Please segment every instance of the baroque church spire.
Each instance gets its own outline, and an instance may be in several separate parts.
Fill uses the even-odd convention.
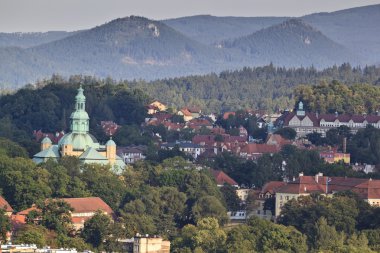
[[[83,134],[85,134],[89,132],[89,117],[86,111],[85,110],[85,104],[86,98],[83,93],[83,89],[81,85],[78,90],[78,92],[75,98],[75,109],[71,115],[70,117],[71,121],[71,125],[70,130],[71,128],[72,133]]]

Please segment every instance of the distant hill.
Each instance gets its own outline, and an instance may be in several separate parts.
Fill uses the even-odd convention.
[[[18,87],[37,80],[47,78],[56,73],[66,76],[77,74],[105,77],[109,76],[118,79],[141,79],[150,80],[240,69],[244,67],[254,67],[272,63],[277,66],[286,67],[313,66],[317,68],[323,68],[348,61],[352,65],[368,65],[380,63],[380,38],[378,26],[380,4],[330,13],[321,13],[302,17],[303,21],[290,19],[283,17],[267,17],[249,18],[198,16],[167,20],[162,22],[134,16],[118,19],[91,29],[70,33],[61,32],[21,34],[0,34],[4,47],[0,46],[0,87]]]
[[[328,13],[318,13],[304,16],[300,18],[312,26],[319,30],[329,38],[356,53],[361,55],[366,61],[366,63],[373,64],[380,61],[380,31],[379,27],[380,21],[380,4],[374,5],[359,7]],[[214,44],[224,40],[245,36],[253,33],[261,29],[277,24],[293,17],[226,17],[204,16],[192,16],[162,21],[171,26],[182,33],[198,41],[210,44]]]
[[[232,62],[233,56],[228,53],[210,46],[204,45],[188,38],[167,25],[141,17],[131,17],[118,19],[86,31],[79,32],[66,38],[26,49],[11,48],[3,49],[0,53],[4,56],[0,60],[0,83],[12,83],[22,84],[33,81],[37,78],[45,78],[46,74],[59,73],[63,75],[79,74],[128,79],[140,78],[149,79],[216,71],[231,67],[228,62]],[[14,71],[19,72],[13,78]],[[10,62],[13,67],[7,66]]]
[[[43,32],[23,33],[0,33],[0,47],[17,47],[26,48],[35,46],[54,41],[59,40],[74,34],[78,32],[53,31],[49,31],[51,32],[47,32],[41,33]]]
[[[336,43],[317,30],[300,19],[289,19],[281,24],[272,26],[261,30],[250,35],[239,38],[234,40],[222,42],[220,47],[227,48],[239,49],[256,62],[260,64],[265,64],[271,62],[277,66],[287,66],[296,67],[313,65],[320,68],[326,66],[348,62],[355,64],[360,64],[359,58],[343,46]]]
[[[209,15],[200,15],[165,20],[161,21],[193,39],[206,44],[214,44],[224,40],[235,38],[250,34],[262,29],[282,22],[288,19],[288,17],[217,17]]]
[[[348,9],[329,13],[318,13],[302,17],[302,19],[314,27],[320,30],[323,34],[354,52],[360,55],[370,63],[375,63],[380,61],[380,4],[374,5]]]

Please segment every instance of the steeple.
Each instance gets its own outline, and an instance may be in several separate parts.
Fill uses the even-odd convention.
[[[85,104],[86,98],[83,93],[83,89],[81,85],[78,90],[78,92],[75,98],[75,109],[73,113],[72,113],[70,117],[71,121],[71,126],[70,128],[73,134],[74,133],[81,134],[85,134],[89,132],[89,117],[86,111],[85,110]]]

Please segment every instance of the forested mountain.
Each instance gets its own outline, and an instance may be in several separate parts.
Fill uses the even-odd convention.
[[[48,32],[41,32],[23,33],[19,32],[15,33],[0,33],[0,47],[17,47],[26,48],[35,46],[54,41],[59,40],[77,33],[78,32],[55,31],[50,31]]]
[[[361,62],[353,54],[342,46],[334,42],[328,38],[319,31],[299,19],[290,19],[281,24],[272,26],[247,36],[230,41],[226,41],[221,43],[222,48],[231,48],[238,49],[251,58],[257,61],[254,63],[264,64],[270,62],[277,66],[291,66],[296,67],[313,65],[319,68],[347,62],[354,64],[358,64]]]
[[[369,62],[374,63],[380,63],[380,31],[379,27],[380,19],[380,4],[374,5],[350,9],[329,13],[318,13],[302,17],[302,19],[320,31],[334,41],[345,46],[345,47],[362,56]]]
[[[315,85],[322,83],[329,83],[335,80],[348,85],[363,83],[380,85],[380,67],[369,66],[364,68],[354,68],[347,64],[324,69],[319,71],[314,68],[297,68],[293,69],[279,68],[269,65],[263,67],[247,68],[237,71],[225,71],[218,74],[212,74],[201,76],[192,76],[160,80],[149,82],[140,81],[128,82],[129,87],[142,89],[149,95],[173,107],[192,106],[198,106],[202,108],[204,112],[221,112],[230,110],[245,109],[262,109],[270,111],[275,111],[293,108],[295,103],[293,93],[293,89],[300,84]]]
[[[304,21],[319,30],[329,38],[338,43],[343,45],[354,52],[366,57],[369,63],[379,63],[380,60],[378,56],[380,51],[380,32],[378,26],[380,22],[380,5],[371,5],[369,6],[359,7],[328,13],[317,13],[300,17]],[[223,40],[245,36],[260,30],[276,24],[279,24],[292,17],[255,17],[257,18],[201,16],[192,16],[180,18],[165,20],[163,22],[173,27],[184,34],[196,40],[210,44],[216,44]]]
[[[76,74],[90,75],[102,78],[110,76],[116,79],[138,79],[151,80],[224,71],[264,65],[271,63],[280,67],[315,67],[319,69],[346,62],[354,66],[361,64],[362,66],[380,62],[378,55],[380,39],[376,25],[380,15],[376,15],[380,5],[375,5],[338,12],[305,16],[305,21],[291,19],[284,22],[285,18],[246,18],[199,16],[164,21],[165,23],[134,16],[118,19],[92,29],[70,33],[55,33],[20,35],[20,41],[11,42],[16,46],[25,46],[32,45],[40,40],[41,44],[27,48],[13,47],[0,47],[0,87],[13,88],[29,82],[33,83],[57,73],[67,77]],[[172,29],[168,24],[179,30]],[[328,37],[324,32],[326,28]],[[61,35],[65,38],[58,39]]]
[[[77,74],[93,75],[103,77],[109,76],[126,79],[142,78],[149,79],[215,71],[231,68],[232,55],[221,50],[201,44],[186,37],[164,24],[144,18],[131,16],[127,18],[117,19],[106,24],[73,35],[63,39],[23,50],[16,48],[9,48],[3,49],[0,64],[1,75],[0,82],[7,83],[31,82],[38,78],[46,77],[46,73],[59,73],[64,75]],[[12,68],[17,70],[17,76],[12,76]],[[33,67],[40,68],[39,72]],[[7,74],[12,77],[7,78]]]
[[[196,16],[184,17],[180,18],[164,20],[162,22],[170,26],[191,38],[195,40],[203,43],[212,45],[224,40],[241,37],[255,32],[273,25],[278,24],[288,19],[288,17],[219,17],[208,15],[198,15]]]

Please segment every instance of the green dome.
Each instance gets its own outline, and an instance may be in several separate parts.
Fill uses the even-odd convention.
[[[91,147],[96,149],[99,148],[99,144],[96,139],[95,137],[90,134],[74,133],[71,133],[64,135],[61,139],[58,144],[60,148],[63,145],[72,145],[74,151],[75,150],[86,150]]]

